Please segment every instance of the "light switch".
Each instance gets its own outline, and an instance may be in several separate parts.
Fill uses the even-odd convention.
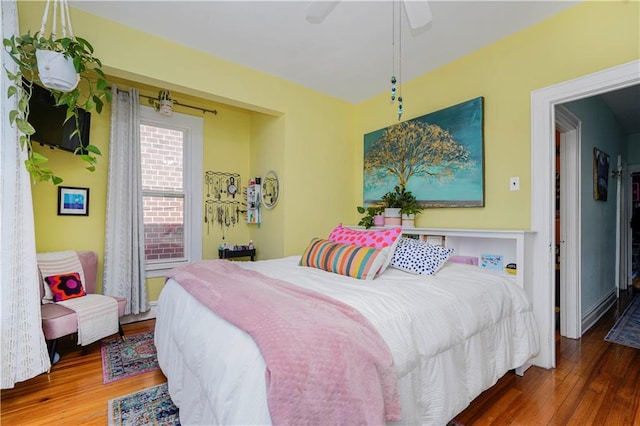
[[[519,177],[511,177],[509,186],[511,191],[517,191],[521,188],[520,187]]]

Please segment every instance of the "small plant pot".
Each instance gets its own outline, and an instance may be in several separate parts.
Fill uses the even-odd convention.
[[[385,208],[384,216],[385,220],[385,226],[394,225],[401,225],[402,221],[400,212],[400,208]]]
[[[36,57],[38,68],[39,76],[42,83],[47,88],[64,92],[69,92],[75,89],[80,81],[80,77],[75,69],[72,58],[65,57],[63,53],[49,50],[36,50]]]
[[[381,215],[375,215],[373,218],[373,220],[374,226],[380,227],[385,225],[385,219],[384,215],[380,214]]]
[[[405,228],[414,228],[415,226],[415,216],[414,214],[410,214],[408,215],[404,214],[403,213],[401,223],[402,221],[402,226]]]

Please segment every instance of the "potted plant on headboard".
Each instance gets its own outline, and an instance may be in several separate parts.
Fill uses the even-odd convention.
[[[415,215],[420,213],[422,209],[418,204],[415,197],[411,191],[406,190],[405,185],[396,185],[393,191],[388,192],[381,197],[386,207],[384,211],[385,221],[385,225],[401,225],[407,227],[414,227],[414,223]]]
[[[393,191],[388,192],[382,196],[382,200],[385,206],[384,213],[385,221],[385,225],[401,225],[401,217],[400,208],[402,207],[401,200],[401,191],[405,191],[403,186],[400,190],[400,186],[396,185]]]
[[[357,210],[359,213],[364,215],[360,220],[358,224],[359,226],[363,226],[367,229],[373,226],[382,226],[385,224],[383,212],[384,212],[384,207],[382,206],[375,205],[367,207],[358,206]]]
[[[402,206],[400,209],[400,213],[402,217],[402,226],[407,228],[411,228],[415,227],[414,223],[416,214],[421,213],[422,209],[418,204],[416,199],[411,191],[403,191],[401,195],[401,202]]]
[[[66,120],[74,120],[77,128],[71,135],[80,137],[78,109],[95,110],[100,113],[105,102],[111,102],[111,93],[103,71],[101,61],[93,55],[94,49],[87,40],[74,36],[69,21],[68,25],[69,33],[67,37],[65,23],[62,17],[63,37],[59,38],[54,34],[45,35],[44,18],[41,30],[32,35],[28,32],[22,35],[15,35],[3,40],[3,46],[18,67],[17,72],[6,71],[10,83],[7,93],[8,97],[17,96],[17,109],[9,112],[9,123],[16,126],[21,134],[19,141],[21,149],[27,149],[28,155],[24,165],[35,181],[50,181],[57,185],[63,180],[54,174],[52,170],[42,165],[49,160],[43,155],[32,150],[31,137],[35,131],[29,120],[29,105],[34,83],[46,88],[53,96],[57,105],[67,107]],[[84,152],[80,154],[80,158],[88,163],[87,169],[94,172],[100,150],[96,146],[88,144],[83,146]],[[67,2],[61,0],[60,13],[69,16]],[[78,83],[81,79],[86,81],[84,93]],[[49,2],[44,10],[47,18]],[[58,75],[59,70],[63,75]]]

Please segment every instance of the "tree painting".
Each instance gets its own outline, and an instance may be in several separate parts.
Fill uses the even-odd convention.
[[[370,204],[378,202],[384,194],[398,185],[404,186],[414,194],[423,207],[456,207],[483,206],[483,98],[480,97],[469,101],[364,135],[364,202]]]

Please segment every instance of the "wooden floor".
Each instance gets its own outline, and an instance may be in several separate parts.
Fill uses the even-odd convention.
[[[532,366],[522,378],[509,373],[493,387],[481,395],[455,419],[466,426],[480,425],[640,425],[640,350],[604,341],[604,337],[624,309],[629,299],[627,294],[580,341],[557,337],[557,367],[551,371]],[[60,362],[53,367],[50,375],[44,374],[16,385],[14,389],[1,391],[0,425],[104,425],[108,423],[107,400],[167,381],[160,371],[153,372],[103,385],[100,346],[98,342],[83,349],[76,346],[73,338],[69,338],[58,347],[63,356]],[[124,326],[125,332],[131,334],[154,329],[154,319]]]

